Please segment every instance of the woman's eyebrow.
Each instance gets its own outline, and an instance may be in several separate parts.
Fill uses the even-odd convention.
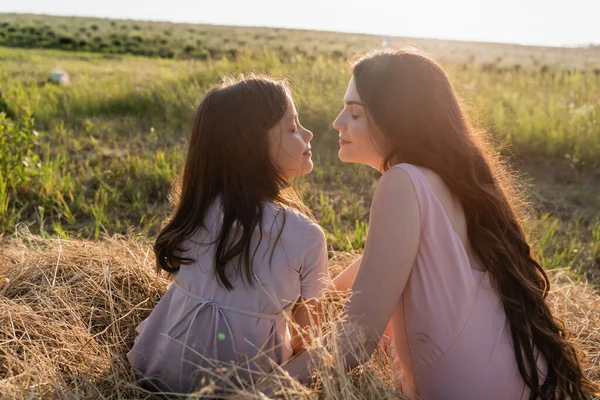
[[[362,102],[351,100],[346,100],[345,103],[347,105],[357,105],[363,107],[365,106],[361,103]]]

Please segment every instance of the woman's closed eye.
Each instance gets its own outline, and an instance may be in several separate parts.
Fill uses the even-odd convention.
[[[361,116],[355,111],[357,111],[356,107],[351,106],[347,108],[347,109],[350,114],[352,119],[355,120],[359,118]]]

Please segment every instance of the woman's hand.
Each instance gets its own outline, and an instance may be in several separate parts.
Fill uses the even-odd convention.
[[[372,204],[369,230],[364,253],[352,285],[351,298],[346,307],[348,320],[337,324],[334,335],[326,335],[324,342],[335,340],[340,341],[335,347],[344,351],[345,368],[349,370],[368,359],[377,346],[400,299],[409,277],[416,258],[421,232],[419,206],[415,189],[407,172],[398,168],[390,169],[380,178]],[[281,367],[293,377],[305,383],[312,377],[311,350],[307,350]],[[351,326],[358,328],[365,335],[358,341],[346,333],[354,331]],[[354,347],[363,349],[360,356],[353,352]],[[325,345],[330,350],[334,347]],[[338,282],[344,282],[341,277]]]
[[[357,274],[361,264],[362,255],[355,260],[332,281],[336,290],[343,291],[349,290],[352,286]]]
[[[277,392],[281,389],[281,385],[278,385],[273,382],[273,380],[267,377],[259,380],[254,387],[255,392],[258,394],[263,395],[270,399],[275,398]]]
[[[281,370],[276,370],[258,379],[255,384],[248,388],[248,392],[252,393],[256,397],[268,399],[290,398],[290,392],[299,395],[304,394],[308,394],[314,390],[291,378]]]

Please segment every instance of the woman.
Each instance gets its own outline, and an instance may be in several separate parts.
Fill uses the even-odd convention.
[[[338,347],[347,350],[344,356],[348,370],[364,362],[376,347],[388,323],[392,333],[392,351],[403,391],[410,396],[428,399],[582,399],[598,388],[583,375],[575,346],[567,340],[564,326],[553,317],[545,298],[549,289],[549,281],[542,267],[534,258],[521,224],[524,217],[512,189],[510,178],[485,140],[485,133],[473,128],[442,68],[429,58],[415,52],[386,50],[367,54],[356,63],[345,97],[345,106],[333,125],[339,132],[339,156],[342,161],[369,165],[383,174],[378,183],[371,208],[370,227],[363,256],[335,280],[339,289],[352,288],[353,294],[347,306],[348,321],[337,326],[340,332],[349,331],[347,323],[357,326],[364,334],[359,341],[342,334]],[[283,366],[291,375],[303,381],[310,380],[312,366],[309,350]],[[357,357],[358,348],[364,348],[363,356]]]

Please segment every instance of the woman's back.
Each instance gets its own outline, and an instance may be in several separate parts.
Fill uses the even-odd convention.
[[[401,168],[410,176],[416,192],[420,211],[421,237],[414,267],[392,318],[395,363],[405,389],[416,390],[423,399],[493,399],[509,399],[528,398],[529,394],[519,373],[513,348],[509,324],[500,298],[484,265],[474,264],[465,247],[469,247],[466,231],[458,232],[464,221],[464,214],[461,206],[452,200],[452,195],[441,179],[433,172],[408,164],[399,164],[394,168]],[[546,376],[547,367],[543,357],[539,357],[538,366],[542,377]]]
[[[452,229],[456,234],[460,240],[468,256],[470,267],[477,270],[485,271],[485,266],[479,261],[472,248],[468,235],[466,219],[464,211],[460,202],[449,189],[439,175],[429,169],[417,167],[424,176],[426,182],[437,198],[444,211]]]
[[[294,354],[290,342],[290,331],[285,317],[300,297],[308,299],[320,296],[327,273],[327,254],[324,234],[316,224],[298,212],[283,209],[271,203],[265,203],[262,224],[262,240],[257,228],[252,238],[251,247],[254,258],[252,265],[253,285],[249,285],[243,274],[232,274],[233,265],[226,266],[227,276],[234,288],[231,292],[217,282],[214,269],[216,242],[220,229],[222,215],[217,204],[210,208],[205,221],[205,229],[200,229],[181,246],[187,251],[181,255],[195,260],[191,265],[182,265],[174,277],[174,282],[147,320],[138,327],[140,335],[128,356],[132,364],[145,377],[155,376],[153,384],[159,388],[183,392],[191,391],[204,379],[211,380],[200,368],[215,367],[208,359],[213,359],[225,364],[236,362],[243,366],[245,361],[252,360],[251,369],[272,370],[273,363],[282,364]],[[240,379],[249,378],[245,372],[239,372]]]

